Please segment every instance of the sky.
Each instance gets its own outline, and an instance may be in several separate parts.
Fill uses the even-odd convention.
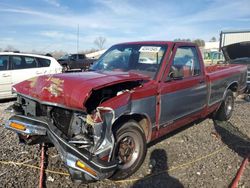
[[[220,30],[250,29],[250,0],[171,0],[71,0],[1,0],[0,5],[0,16],[1,20],[0,39],[0,48],[4,49],[6,46],[10,45],[19,50],[28,52],[34,50],[42,52],[48,52],[58,50],[62,50],[71,53],[77,52],[77,29],[79,24],[79,50],[86,50],[97,47],[94,43],[95,39],[100,36],[106,38],[105,49],[116,43],[131,41],[158,40],[173,40],[177,38],[187,38],[194,39],[201,38],[208,42],[214,35],[218,41]]]

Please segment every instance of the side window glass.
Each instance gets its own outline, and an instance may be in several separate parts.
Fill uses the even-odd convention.
[[[0,71],[3,71],[8,69],[8,56],[0,56]]]
[[[78,55],[74,54],[70,56],[70,60],[77,60],[77,56]]]
[[[24,61],[25,65],[25,68],[36,68],[37,66],[37,65],[36,61],[34,57],[30,57],[26,56],[24,58],[25,63]]]
[[[200,75],[201,72],[200,65],[197,52],[195,47],[178,47],[171,67],[171,74],[172,77],[181,78],[186,78],[194,76]]]
[[[39,67],[49,67],[51,62],[49,59],[40,58],[36,58],[37,62],[38,60]]]
[[[12,68],[13,69],[24,69],[25,67],[23,61],[22,63],[22,58],[19,56],[11,56]]]
[[[80,54],[78,57],[80,58],[78,59],[85,59],[85,55]]]

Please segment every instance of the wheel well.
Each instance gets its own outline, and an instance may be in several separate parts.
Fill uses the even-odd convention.
[[[229,89],[234,92],[237,92],[238,88],[238,84],[239,83],[235,82],[233,83],[230,85],[229,85],[228,89]]]
[[[115,131],[119,129],[123,124],[124,123],[129,121],[132,120],[136,121],[140,126],[140,127],[143,131],[145,135],[145,139],[146,139],[148,143],[150,140],[152,129],[151,123],[149,119],[146,115],[138,114],[134,114],[130,115],[123,115],[118,118],[114,123],[112,127],[112,131]]]

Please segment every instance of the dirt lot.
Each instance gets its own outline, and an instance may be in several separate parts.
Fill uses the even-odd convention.
[[[61,172],[68,173],[54,148],[49,148],[47,152],[48,156],[47,170],[52,170],[53,172],[46,172],[46,187],[158,187],[220,187],[228,187],[232,181],[244,157],[250,153],[250,103],[237,98],[235,109],[233,116],[229,122],[214,122],[208,119],[186,129],[172,134],[152,145],[148,150],[147,156],[141,168],[133,176],[126,180],[118,182],[114,182],[107,180],[86,185],[73,183],[66,174],[55,174]],[[0,187],[37,187],[39,180],[39,170],[33,166],[39,166],[40,154],[40,150],[39,146],[31,146],[19,145],[17,137],[13,132],[0,128]],[[240,182],[240,187],[250,187],[250,165],[248,165]],[[4,122],[7,118],[9,114],[3,111],[13,102],[3,101],[0,104],[0,121]]]

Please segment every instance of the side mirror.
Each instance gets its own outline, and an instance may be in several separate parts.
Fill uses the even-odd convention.
[[[175,74],[171,71],[170,71],[167,78],[166,78],[165,82],[171,82],[169,81],[173,80],[173,75]]]
[[[179,80],[183,79],[184,76],[183,71],[182,69],[178,70],[177,68],[172,66],[170,71],[166,80],[166,82],[168,82],[172,80]]]

